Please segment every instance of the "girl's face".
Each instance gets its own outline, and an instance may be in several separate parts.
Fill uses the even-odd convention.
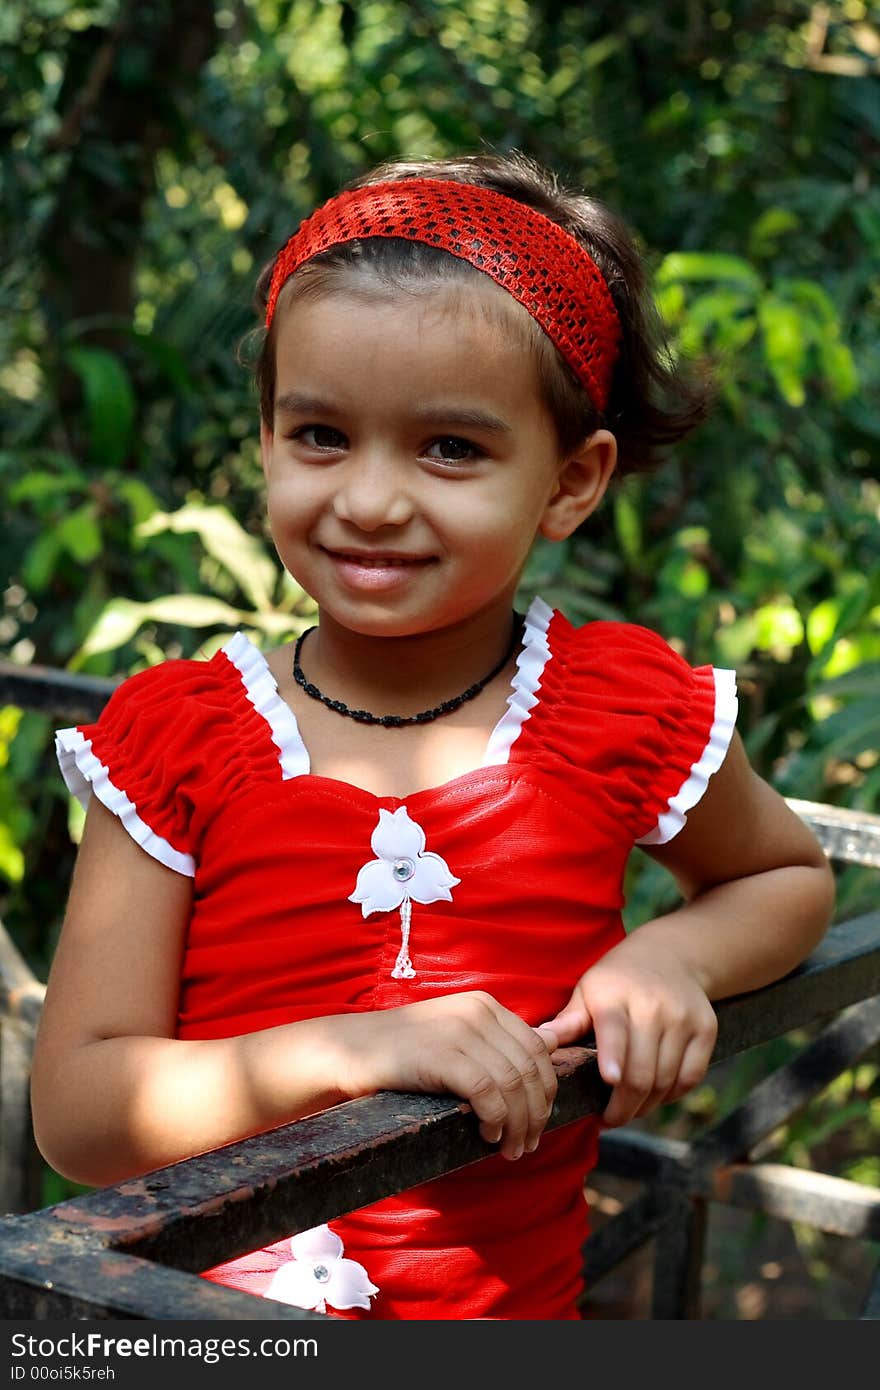
[[[278,324],[274,431],[262,426],[261,439],[271,530],[281,561],[325,613],[346,629],[376,637],[408,636],[450,627],[494,609],[508,621],[517,583],[536,534],[564,536],[598,503],[606,481],[596,463],[585,481],[582,464],[559,459],[556,432],[539,395],[536,369],[517,332],[504,331],[508,295],[486,278],[486,283],[423,295],[366,296],[339,292],[291,303]]]

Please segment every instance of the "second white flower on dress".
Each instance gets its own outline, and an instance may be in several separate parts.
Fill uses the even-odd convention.
[[[358,873],[355,889],[348,900],[361,904],[364,919],[372,912],[401,910],[401,946],[392,974],[393,979],[411,978],[416,974],[409,956],[409,942],[413,901],[425,904],[453,898],[450,889],[462,881],[451,873],[446,862],[440,855],[426,850],[426,836],[421,826],[410,817],[404,805],[392,812],[380,808],[378,823],[371,837],[371,847],[376,858],[363,866]]]

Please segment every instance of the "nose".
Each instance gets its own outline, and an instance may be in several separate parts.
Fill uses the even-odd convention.
[[[334,496],[333,504],[336,517],[363,531],[373,531],[385,526],[402,526],[412,518],[413,510],[408,473],[403,462],[395,461],[386,450],[351,453]]]

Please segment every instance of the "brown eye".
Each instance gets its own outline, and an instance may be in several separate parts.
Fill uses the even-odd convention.
[[[439,438],[432,443],[426,451],[426,456],[444,462],[462,462],[474,460],[481,451],[468,440],[454,436],[447,436]],[[436,448],[439,453],[432,453]]]
[[[320,425],[302,426],[293,433],[292,438],[302,441],[308,446],[318,449],[335,450],[345,445],[345,436],[331,427]]]

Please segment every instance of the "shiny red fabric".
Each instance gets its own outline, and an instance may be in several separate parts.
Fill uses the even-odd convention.
[[[556,612],[546,633],[550,651],[534,705],[502,766],[487,766],[402,799],[377,796],[345,783],[307,773],[284,780],[270,726],[248,697],[239,671],[222,651],[208,661],[173,661],[133,677],[115,693],[98,722],[81,731],[151,829],[196,862],[194,905],[183,960],[177,1036],[187,1039],[218,1038],[318,1015],[386,1008],[455,991],[482,988],[534,1025],[554,1016],[583,972],[622,937],[623,873],[635,840],[651,830],[704,752],[713,723],[716,691],[711,667],[692,668],[652,631],[603,621],[576,630]],[[511,1164],[496,1156],[332,1222],[348,1258],[360,1262],[380,1290],[369,1311],[340,1312],[342,1317],[574,1319],[581,1285],[581,1246],[588,1230],[582,1183],[596,1156],[598,1122],[588,1119],[544,1136],[537,1152]],[[410,952],[417,974],[411,981],[391,978],[401,934],[397,911],[362,916],[350,899],[360,867],[374,857],[369,843],[381,810],[404,806],[459,881],[451,902],[413,903]],[[290,1250],[283,1242],[206,1273],[207,1278],[261,1294]]]
[[[468,262],[499,284],[529,312],[559,350],[600,410],[606,407],[621,331],[614,301],[599,268],[576,238],[550,218],[526,204],[488,188],[454,180],[427,177],[394,180],[345,191],[331,199],[306,218],[276,257],[267,301],[266,326],[270,327],[281,287],[302,264],[335,245],[367,238],[402,238],[435,247]]]

